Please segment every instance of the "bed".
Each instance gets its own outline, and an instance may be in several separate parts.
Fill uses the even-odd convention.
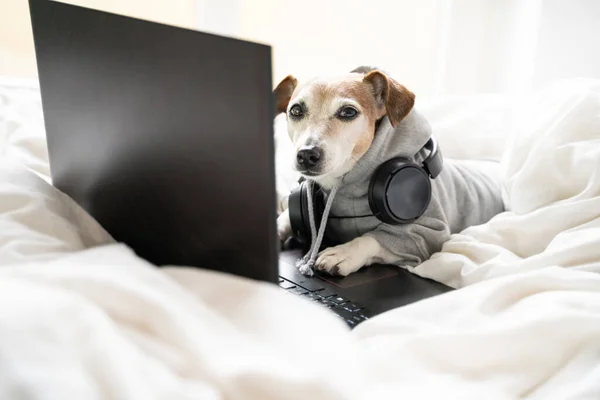
[[[443,249],[411,272],[461,289],[379,315],[350,331],[339,319],[317,306],[265,284],[214,272],[177,266],[156,269],[113,240],[92,218],[50,184],[39,92],[35,81],[4,79],[0,80],[0,398],[7,399],[282,399],[600,399],[600,132],[600,80],[564,80],[537,91],[511,96],[487,95],[419,99],[417,106],[430,120],[446,157],[495,159],[502,162],[509,210],[486,223],[452,236]],[[278,191],[283,199],[294,183],[294,175],[287,169],[284,124],[276,119]]]

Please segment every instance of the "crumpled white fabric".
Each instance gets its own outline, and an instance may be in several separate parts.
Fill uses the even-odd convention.
[[[52,259],[65,254],[96,246],[115,242],[110,235],[89,215],[70,198],[54,188],[42,178],[24,166],[9,159],[0,159],[0,266],[5,265]]]
[[[399,399],[482,399],[549,399],[595,399],[600,393],[600,275],[591,273],[552,268],[491,280],[380,315],[350,331],[336,317],[320,307],[270,286],[214,272],[176,267],[159,270],[143,262],[122,245],[111,245],[75,253],[46,262],[0,267],[0,388],[0,398],[62,399],[66,398],[175,399]]]
[[[495,217],[487,224],[471,227],[452,237],[443,247],[442,251],[412,271],[457,288],[494,277],[539,269],[553,265],[596,272],[600,272],[600,81],[582,79],[561,81],[529,96],[519,102],[511,121],[507,126],[510,140],[502,161],[509,211]]]
[[[567,82],[538,95],[539,102],[524,103],[522,113],[530,116],[508,148],[512,153],[504,159],[512,210],[483,226],[474,227],[453,238],[443,252],[414,271],[465,288],[381,314],[350,331],[337,317],[309,302],[280,291],[276,287],[220,273],[182,267],[158,269],[138,258],[130,249],[116,243],[85,213],[35,173],[36,158],[16,166],[29,143],[43,140],[43,132],[28,132],[29,139],[12,138],[19,149],[1,149],[15,156],[0,159],[0,398],[65,399],[78,398],[161,399],[440,399],[600,399],[600,275],[596,273],[598,260],[596,186],[594,135],[597,124],[597,82]],[[554,174],[543,180],[543,168]],[[570,175],[577,170],[589,178]],[[477,149],[463,153],[475,157]],[[531,147],[545,152],[528,152]]]
[[[0,267],[0,368],[3,378],[0,382],[0,398],[68,399],[109,398],[134,399],[218,399],[225,398],[288,399],[323,398],[351,398],[365,387],[357,373],[357,360],[353,351],[349,350],[352,339],[344,325],[325,310],[281,292],[277,287],[201,270],[174,269],[166,273],[142,261],[123,245],[110,245],[76,253],[47,262]],[[314,362],[322,358],[344,365],[344,369],[331,368],[331,364]],[[354,374],[357,378],[348,382],[346,373]],[[321,325],[323,336],[313,331]],[[306,343],[306,337],[314,337],[313,343]]]

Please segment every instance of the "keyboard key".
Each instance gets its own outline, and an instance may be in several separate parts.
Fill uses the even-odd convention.
[[[353,327],[357,325],[359,323],[351,319],[347,319],[345,320],[347,324],[351,327]]]
[[[344,303],[342,307],[346,310],[350,312],[356,312],[362,309],[362,307],[353,303]]]
[[[334,308],[339,306],[336,303],[329,301],[327,303],[323,303],[325,304],[330,308]]]
[[[348,319],[352,319],[352,318],[354,314],[338,306],[338,307],[333,308],[332,311],[333,311],[344,319],[346,320]]]
[[[330,305],[335,306],[335,304],[333,304],[326,298],[321,297],[319,300],[319,302],[325,305]]]
[[[324,290],[318,292],[321,297],[330,297],[338,295],[333,290],[326,288],[322,289]]]
[[[287,290],[288,289],[290,289],[296,287],[294,284],[286,281],[280,283],[280,287]]]
[[[317,304],[319,304],[325,307],[326,308],[331,309],[335,306],[322,301],[317,301]]]
[[[302,288],[298,287],[294,287],[288,290],[288,291],[294,294],[299,295],[305,295],[311,292],[309,292]]]
[[[304,296],[311,300],[316,301],[320,301],[320,296],[318,294],[311,292],[309,292]]]
[[[348,301],[345,298],[338,296],[333,298],[332,297],[331,301],[337,304],[343,304]]]
[[[352,317],[352,320],[356,321],[357,323],[361,322],[365,320],[361,315],[357,314]]]

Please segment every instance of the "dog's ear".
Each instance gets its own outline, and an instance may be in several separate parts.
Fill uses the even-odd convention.
[[[289,102],[298,82],[296,78],[290,75],[289,75],[280,82],[274,90],[273,93],[275,101],[275,108],[276,114],[278,114],[286,112]]]
[[[366,74],[363,81],[371,85],[378,109],[381,111],[380,116],[387,115],[393,127],[396,127],[401,120],[412,110],[415,100],[415,95],[405,87],[381,72],[376,70]]]

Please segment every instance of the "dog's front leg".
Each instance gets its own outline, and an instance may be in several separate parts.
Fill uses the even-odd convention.
[[[278,216],[277,221],[277,225],[278,235],[281,243],[284,243],[287,239],[291,237],[292,233],[292,229],[289,214],[289,210],[286,209]]]
[[[394,258],[392,254],[381,246],[377,240],[370,236],[361,236],[347,243],[325,249],[319,254],[315,264],[316,269],[335,275],[347,276],[365,266],[375,263],[388,262]]]

